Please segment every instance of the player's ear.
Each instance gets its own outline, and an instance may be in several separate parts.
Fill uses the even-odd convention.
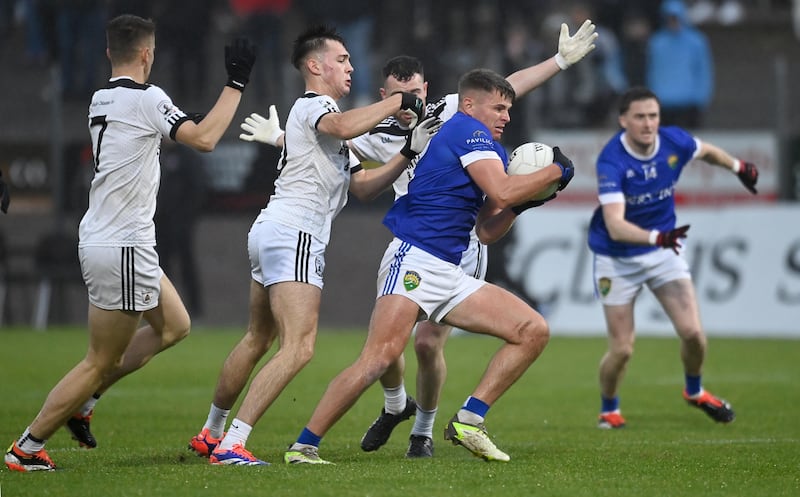
[[[317,75],[321,74],[320,67],[320,62],[316,56],[312,55],[306,59],[305,64],[306,69],[310,74]]]

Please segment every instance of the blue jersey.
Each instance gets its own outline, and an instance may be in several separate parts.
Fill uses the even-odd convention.
[[[653,154],[647,157],[635,155],[623,142],[623,130],[616,134],[602,150],[597,160],[596,170],[601,206],[596,209],[591,220],[588,239],[589,246],[594,253],[615,257],[629,257],[643,254],[658,249],[658,247],[613,241],[610,237],[602,215],[602,205],[609,199],[624,198],[626,220],[646,230],[668,231],[674,229],[676,220],[674,194],[675,186],[684,166],[694,157],[699,148],[699,142],[689,133],[678,127],[664,127],[659,129]]]
[[[468,247],[471,231],[475,225],[477,215],[484,202],[484,193],[465,170],[473,162],[484,159],[496,159],[507,165],[507,154],[501,144],[493,140],[489,129],[478,120],[458,112],[443,125],[420,157],[406,195],[397,199],[386,215],[383,222],[396,237],[446,261],[458,265],[461,261],[462,252]]]

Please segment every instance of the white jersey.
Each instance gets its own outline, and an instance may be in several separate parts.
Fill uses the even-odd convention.
[[[79,246],[108,246],[121,247],[154,246],[156,242],[153,218],[160,179],[159,153],[162,136],[168,136],[173,139],[180,124],[188,119],[184,112],[175,106],[165,92],[157,86],[137,83],[126,77],[111,79],[106,87],[95,92],[89,108],[88,121],[93,148],[95,172],[89,191],[89,206],[79,225]]]
[[[344,140],[319,132],[317,126],[321,118],[328,113],[340,112],[336,102],[329,96],[309,92],[296,101],[289,113],[286,124],[283,150],[278,165],[279,175],[275,182],[275,192],[270,198],[266,208],[262,210],[257,220],[270,220],[309,233],[327,244],[330,238],[331,225],[335,217],[346,204],[351,172],[349,150]]]
[[[385,164],[403,148],[408,134],[408,128],[401,126],[393,115],[385,119],[369,132],[352,139],[350,144],[358,155],[368,160]],[[447,121],[457,112],[458,104],[458,94],[451,94],[445,96],[435,103],[426,104],[426,118],[436,116],[443,121]],[[413,177],[416,159],[410,162],[405,173],[400,175],[393,185],[396,199],[406,194],[408,190],[408,184]]]

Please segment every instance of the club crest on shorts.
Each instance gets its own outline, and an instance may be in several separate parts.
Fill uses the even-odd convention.
[[[611,282],[610,278],[603,277],[598,280],[598,290],[602,297],[606,297],[611,289]]]
[[[323,259],[319,256],[315,258],[315,271],[317,275],[317,276],[321,277],[323,276],[324,268],[324,259]]]
[[[413,271],[407,271],[403,278],[403,285],[407,291],[411,291],[417,288],[421,281],[421,277],[417,272]]]

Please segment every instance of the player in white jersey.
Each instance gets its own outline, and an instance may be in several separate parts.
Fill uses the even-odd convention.
[[[86,357],[53,388],[36,418],[6,453],[5,462],[10,469],[19,471],[52,470],[56,467],[44,449],[45,442],[65,423],[80,444],[90,447],[97,446],[88,424],[96,398],[116,381],[141,367],[155,355],[178,342],[190,332],[190,318],[176,290],[159,266],[153,221],[160,173],[158,157],[162,137],[167,137],[201,151],[213,150],[234,117],[255,59],[255,49],[249,41],[240,39],[224,50],[228,81],[214,107],[196,124],[158,87],[147,83],[154,60],[155,44],[155,25],[151,20],[123,14],[107,24],[107,55],[111,63],[111,78],[107,86],[94,94],[89,110],[89,127],[93,145],[95,172],[90,188],[88,209],[80,224],[78,253],[89,296],[89,347]],[[140,327],[143,318],[148,324]]]
[[[190,439],[190,448],[200,455],[208,456],[211,464],[240,465],[266,465],[244,447],[253,427],[285,387],[312,358],[317,330],[326,249],[333,219],[345,204],[348,190],[361,199],[369,199],[387,188],[407,166],[409,159],[422,149],[438,127],[435,120],[423,121],[410,136],[406,147],[383,167],[367,171],[351,161],[346,140],[366,132],[386,117],[401,110],[412,112],[418,120],[422,116],[425,104],[413,94],[401,94],[366,107],[340,112],[336,102],[349,93],[353,67],[343,40],[333,29],[315,25],[295,39],[292,62],[305,79],[305,94],[295,102],[289,115],[274,193],[251,227],[248,237],[248,251],[251,265],[250,314],[247,332],[230,353],[223,366],[206,422],[198,435]],[[258,362],[277,338],[280,348],[255,375],[228,431],[224,433],[225,421]]]
[[[384,395],[384,406],[380,414],[361,439],[361,448],[366,451],[375,451],[387,442],[393,429],[401,422],[416,414],[409,441],[406,457],[431,457],[433,453],[432,431],[441,391],[446,375],[446,364],[443,349],[452,327],[425,321],[417,325],[414,344],[418,364],[416,400],[407,395],[404,384],[404,358],[402,354],[381,379]],[[540,63],[509,75],[508,79],[518,96],[523,96],[582,58],[593,49],[595,26],[587,20],[572,37],[565,25],[560,36],[558,54]],[[367,133],[350,140],[350,148],[360,160],[386,163],[405,145],[409,131],[409,116],[403,112],[388,117]],[[403,92],[413,93],[423,100],[427,99],[428,83],[425,79],[422,63],[414,57],[398,56],[387,61],[383,69],[384,85],[379,92],[382,100]],[[275,109],[271,106],[268,120],[257,114],[251,115],[242,127],[251,134],[242,135],[243,139],[256,140],[278,146],[283,134]],[[462,256],[461,266],[467,274],[480,279],[485,279],[487,264],[487,250],[472,230],[470,245]],[[457,112],[458,94],[449,94],[435,102],[426,104],[426,116],[434,116],[445,122]],[[406,171],[392,185],[396,198],[406,195],[416,161],[411,161]]]
[[[660,127],[660,104],[655,94],[647,88],[634,87],[621,97],[619,120],[621,128],[602,150],[596,162],[600,205],[595,211],[590,224],[588,242],[595,256],[594,273],[596,292],[602,303],[608,331],[608,348],[598,368],[602,404],[597,426],[607,429],[623,428],[626,423],[619,410],[618,389],[633,351],[635,335],[634,322],[634,302],[645,285],[650,288],[672,322],[680,339],[685,381],[683,396],[689,405],[699,408],[716,421],[726,423],[734,420],[734,412],[728,403],[702,388],[701,375],[706,349],[706,338],[703,332],[689,268],[680,251],[682,238],[686,238],[689,225],[676,227],[674,191],[682,169],[693,159],[699,159],[734,172],[753,195],[759,172],[754,164],[736,159],[718,147],[700,140],[677,126]]]
[[[384,254],[378,276],[378,295],[370,321],[368,336],[359,358],[332,381],[300,435],[284,456],[287,463],[324,463],[317,453],[321,438],[371,384],[380,378],[402,354],[416,321],[423,319],[499,338],[505,342],[491,360],[480,382],[461,410],[448,423],[444,438],[462,445],[485,460],[508,461],[509,456],[496,448],[483,427],[484,418],[489,408],[525,371],[544,349],[549,337],[549,330],[544,318],[523,301],[506,290],[466,274],[460,264],[474,228],[483,243],[494,242],[507,232],[517,215],[512,208],[524,203],[551,182],[558,181],[562,189],[568,184],[574,171],[570,161],[554,147],[555,163],[530,175],[508,176],[505,172],[507,153],[498,141],[510,119],[509,113],[515,94],[512,85],[501,76],[489,70],[477,69],[465,74],[459,82],[459,112],[446,122],[419,158],[408,193],[397,200],[383,220],[395,237]]]

